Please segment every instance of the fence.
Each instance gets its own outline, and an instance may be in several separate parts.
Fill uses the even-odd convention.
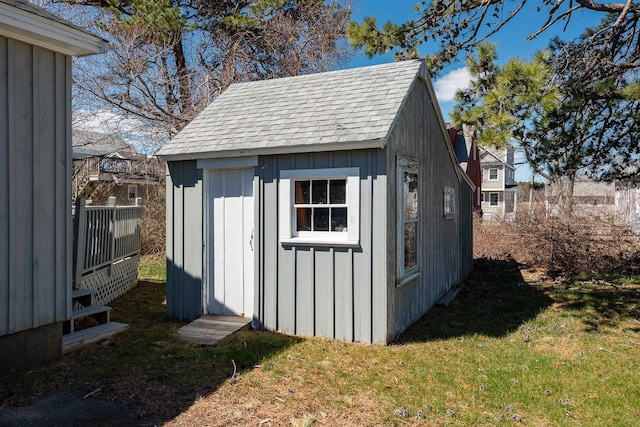
[[[95,304],[106,305],[129,290],[137,284],[137,270],[141,246],[141,220],[142,204],[140,198],[136,199],[136,206],[116,206],[116,197],[109,197],[109,206],[87,206],[85,198],[77,198],[74,217],[74,259],[73,282],[74,289],[90,289],[94,291],[93,300]]]

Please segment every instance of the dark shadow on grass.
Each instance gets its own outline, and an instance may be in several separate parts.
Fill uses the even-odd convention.
[[[582,320],[585,326],[585,330],[589,332],[596,332],[603,327],[615,328],[628,319],[640,319],[640,286],[625,284],[624,282],[611,277],[593,278],[584,280],[572,279],[555,287],[550,291],[559,308],[572,311],[580,311],[582,315]],[[626,329],[633,332],[640,332],[640,323],[636,322],[634,327],[627,327]]]
[[[462,289],[454,301],[446,308],[434,307],[399,337],[396,343],[422,342],[477,334],[495,337],[504,336],[515,331],[526,321],[536,317],[539,312],[552,304],[553,300],[540,288],[534,284],[526,283],[520,273],[520,266],[514,261],[479,259],[474,261],[474,269],[469,278],[462,284]]]
[[[279,334],[241,330],[212,346],[199,346],[183,342],[176,333],[187,322],[175,322],[167,317],[165,298],[166,288],[164,282],[140,281],[137,287],[112,303],[112,320],[127,323],[130,329],[102,342],[67,355],[60,361],[37,370],[3,379],[0,389],[0,408],[37,408],[39,402],[62,392],[71,392],[79,396],[91,395],[85,402],[109,402],[128,411],[120,411],[118,417],[112,417],[109,411],[96,412],[91,419],[84,417],[79,425],[128,426],[159,425],[176,417],[193,405],[199,398],[213,393],[223,384],[231,380],[235,370],[238,376],[262,363],[268,367],[268,358],[304,340]],[[42,412],[31,418],[32,425],[75,425],[74,418],[58,420],[55,410]],[[22,425],[5,423],[0,410],[0,426]]]

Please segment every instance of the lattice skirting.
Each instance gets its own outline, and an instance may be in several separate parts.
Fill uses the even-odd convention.
[[[81,281],[80,287],[83,289],[89,289],[94,290],[93,297],[93,304],[98,305],[107,305],[137,285],[138,279],[138,272],[139,254],[116,262],[104,268],[84,276]]]

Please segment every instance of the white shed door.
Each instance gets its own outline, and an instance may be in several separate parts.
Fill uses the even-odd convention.
[[[210,274],[209,305],[209,313],[214,314],[236,315],[248,317],[253,316],[254,274],[253,230],[254,220],[253,189],[253,168],[246,169],[214,170],[209,173],[210,204],[209,228],[212,232],[209,237],[211,244],[209,255]]]

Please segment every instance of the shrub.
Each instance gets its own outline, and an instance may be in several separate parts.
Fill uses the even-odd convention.
[[[616,220],[613,215],[582,215],[571,212],[563,212],[551,215],[539,211],[529,214],[520,213],[510,220],[496,220],[488,221],[476,218],[474,225],[474,258],[508,259],[512,258],[520,263],[535,267],[547,268],[552,274],[593,274],[616,273],[636,273],[640,268],[640,241],[629,225]]]

